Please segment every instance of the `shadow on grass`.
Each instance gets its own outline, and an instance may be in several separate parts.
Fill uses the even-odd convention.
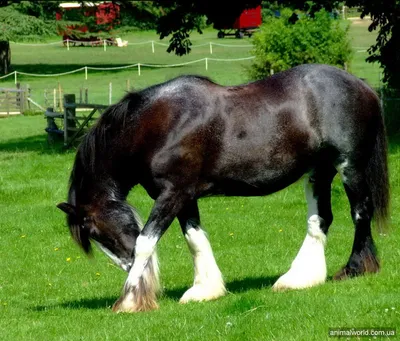
[[[51,310],[55,308],[72,309],[94,309],[92,310],[110,308],[117,299],[119,297],[105,297],[103,298],[94,298],[78,300],[74,300],[70,301],[60,304],[48,305],[36,306],[31,308],[32,311],[41,312]]]
[[[0,142],[0,152],[15,152],[32,151],[37,152],[41,154],[45,154],[64,153],[65,151],[61,142],[56,142],[49,144],[46,133],[42,134],[31,136],[23,138],[10,139],[6,141]]]
[[[31,310],[39,312],[47,311],[55,308],[74,309],[101,309],[110,308],[119,297],[105,297],[103,298],[90,298],[86,299],[69,301],[61,304],[51,305],[47,305],[32,307]],[[280,276],[273,276],[271,277],[254,277],[237,280],[226,283],[227,290],[232,293],[241,293],[249,290],[256,289],[270,288]],[[172,290],[165,289],[161,297],[168,298],[177,301],[181,298],[184,293],[188,288],[184,287]]]

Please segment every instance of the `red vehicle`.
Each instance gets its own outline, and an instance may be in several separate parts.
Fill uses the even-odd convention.
[[[111,30],[118,19],[120,14],[120,5],[110,2],[97,3],[87,2],[85,4],[84,13],[86,17],[93,17],[93,27],[91,28],[86,25],[67,25],[60,33],[63,37],[63,41],[70,40],[73,45],[76,42],[95,42],[100,40],[97,34],[101,32],[107,32]],[[79,21],[81,16],[81,3],[62,3],[59,5],[60,11],[56,15],[56,20]]]
[[[260,26],[262,22],[261,15],[261,6],[257,6],[259,7],[244,10],[238,18],[233,22],[231,26],[227,27],[215,27],[220,30],[217,34],[218,38],[223,38],[227,35],[234,35],[238,38],[242,38],[246,35],[251,36],[254,31]]]

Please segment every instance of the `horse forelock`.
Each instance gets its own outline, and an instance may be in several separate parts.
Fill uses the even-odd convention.
[[[92,250],[88,231],[82,227],[79,223],[75,223],[71,222],[69,225],[70,232],[73,239],[83,250],[86,254],[90,254]]]

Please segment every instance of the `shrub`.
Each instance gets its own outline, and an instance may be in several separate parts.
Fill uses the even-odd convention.
[[[254,35],[254,48],[252,52],[256,57],[249,70],[249,74],[252,79],[258,79],[263,78],[271,74],[271,71],[276,72],[282,71],[301,64],[312,63],[320,63],[332,65],[343,68],[351,59],[352,52],[347,33],[350,25],[341,25],[341,21],[332,19],[329,13],[324,10],[317,12],[313,18],[306,15],[301,16],[293,23],[293,13],[289,10],[283,10],[279,18],[270,17],[268,21],[262,25],[260,31]]]

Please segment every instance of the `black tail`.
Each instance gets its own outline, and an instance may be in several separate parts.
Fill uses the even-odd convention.
[[[387,150],[387,143],[385,126],[384,126],[383,117],[378,123],[378,127],[374,145],[372,150],[372,154],[367,166],[366,172],[367,180],[372,196],[372,200],[374,208],[374,219],[380,232],[385,231],[389,218],[390,190],[388,169]]]

